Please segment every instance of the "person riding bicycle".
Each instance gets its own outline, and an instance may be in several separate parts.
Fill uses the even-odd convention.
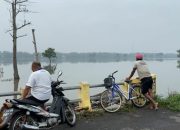
[[[24,91],[22,95],[22,98],[17,100],[24,102],[28,102],[36,104],[37,106],[42,105],[50,99],[51,95],[51,77],[49,73],[49,72],[44,69],[41,68],[41,63],[39,62],[33,62],[31,67],[32,71],[31,75],[30,75],[25,87]],[[1,119],[3,112],[3,110],[9,107],[11,107],[11,104],[7,103],[4,103],[3,106],[0,111],[0,121],[1,123]]]
[[[136,57],[136,61],[132,71],[129,77],[127,78],[126,79],[126,80],[130,80],[131,78],[134,74],[137,69],[137,71],[138,75],[141,81],[141,89],[142,93],[150,102],[150,109],[153,109],[153,107],[156,111],[158,108],[158,103],[154,101],[156,100],[153,99],[153,94],[152,90],[153,80],[151,76],[151,74],[145,61],[143,61],[143,54],[139,53],[138,53],[134,56]]]

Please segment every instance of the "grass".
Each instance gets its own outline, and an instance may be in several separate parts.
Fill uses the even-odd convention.
[[[164,98],[160,96],[157,96],[156,99],[161,107],[168,108],[168,109],[173,111],[180,112],[180,94],[178,93],[171,93],[167,96],[169,97]]]
[[[77,113],[78,120],[79,119],[90,119],[95,117],[102,116],[104,113],[105,112],[101,109],[97,109],[92,111],[83,110]]]
[[[91,111],[84,110],[77,112],[77,118],[80,119],[93,119],[95,117],[103,116],[105,112],[101,107],[94,109]],[[128,112],[133,112],[135,110],[133,106],[131,105],[133,104],[124,104],[122,108],[118,111],[115,113]]]

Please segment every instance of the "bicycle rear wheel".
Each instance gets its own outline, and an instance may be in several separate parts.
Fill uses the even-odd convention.
[[[112,113],[118,111],[120,108],[122,103],[122,99],[120,93],[116,91],[112,91],[112,89],[108,89],[104,91],[101,95],[100,99],[102,108],[106,111]]]
[[[131,100],[134,106],[138,108],[141,108],[145,106],[147,101],[145,96],[141,93],[141,87],[139,86],[135,86],[133,87],[134,91],[133,89],[131,93],[132,99]]]

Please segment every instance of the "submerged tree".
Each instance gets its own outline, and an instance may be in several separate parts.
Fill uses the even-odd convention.
[[[57,58],[56,57],[55,49],[51,48],[46,49],[48,50],[44,50],[46,51],[42,53],[42,56],[48,58],[49,60],[49,64],[51,67],[52,60],[53,58]]]
[[[177,64],[177,68],[180,68],[180,60],[178,58]],[[180,58],[180,49],[178,50],[177,51],[177,57]]]
[[[27,13],[30,11],[26,9],[28,1],[29,0],[3,0],[9,3],[11,5],[10,16],[11,29],[6,32],[9,32],[13,40],[13,62],[14,76],[14,80],[16,80],[20,79],[18,72],[17,61],[17,40],[18,38],[26,36],[26,34],[22,35],[18,35],[18,30],[19,30],[30,24],[30,22],[27,22],[24,18],[24,20],[21,24],[17,24],[17,18],[19,14],[23,13]]]
[[[180,49],[176,51],[178,52],[176,53],[178,53],[177,56],[179,59],[180,57]]]

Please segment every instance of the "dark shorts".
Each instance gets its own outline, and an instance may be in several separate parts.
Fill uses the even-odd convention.
[[[141,79],[141,88],[142,94],[146,94],[149,90],[150,89],[152,89],[153,81],[152,77],[148,77]]]
[[[42,105],[49,100],[39,100],[36,98],[32,96],[31,96],[29,97],[28,97],[22,100],[23,101],[32,103],[37,106],[41,106]]]

